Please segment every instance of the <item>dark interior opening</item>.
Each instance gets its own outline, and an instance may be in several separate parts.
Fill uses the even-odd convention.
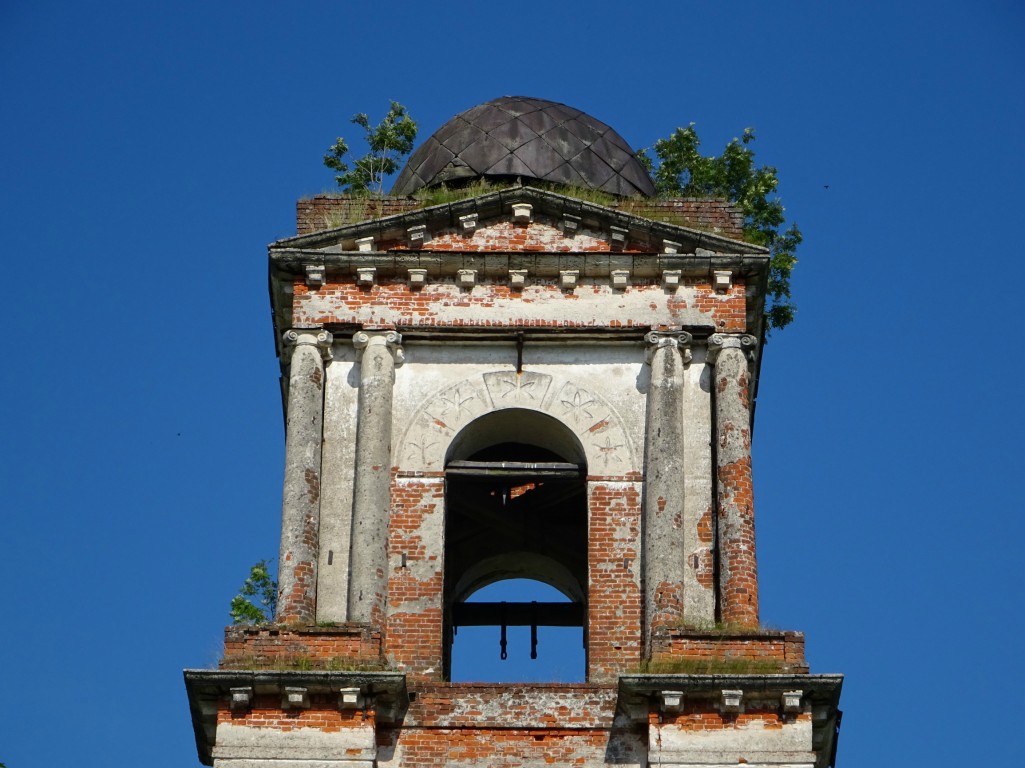
[[[546,414],[520,409],[509,409],[484,416],[467,427],[455,440],[446,464],[445,589],[445,675],[451,679],[453,639],[460,627],[494,627],[504,639],[517,627],[524,627],[536,638],[543,627],[576,628],[582,641],[587,600],[587,533],[586,466],[578,439],[560,422]],[[538,600],[526,593],[515,599],[466,601],[473,593],[505,580],[531,580],[553,587],[569,601]],[[530,643],[537,653],[557,651],[555,644],[546,651],[542,643]],[[570,677],[583,680],[584,671]]]

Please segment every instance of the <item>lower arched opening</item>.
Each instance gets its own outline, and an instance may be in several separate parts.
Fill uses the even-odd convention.
[[[547,414],[521,409],[508,409],[483,416],[466,427],[453,442],[446,461],[445,590],[445,666],[448,679],[491,681],[583,680],[585,676],[584,623],[587,601],[587,532],[586,467],[580,442],[566,426]],[[537,663],[550,652],[550,664]],[[576,649],[577,662],[565,650]]]

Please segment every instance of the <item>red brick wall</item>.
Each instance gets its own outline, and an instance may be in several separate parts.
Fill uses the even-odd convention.
[[[637,575],[641,567],[638,550],[641,513],[640,483],[603,481],[589,483],[588,494],[589,517],[588,546],[589,571],[587,628],[588,666],[588,680],[593,681],[613,680],[617,674],[637,670],[640,663],[641,646],[642,597]]]
[[[218,709],[217,722],[259,728],[282,730],[293,730],[299,728],[316,728],[325,732],[338,732],[345,728],[375,725],[373,709],[361,710],[341,710],[338,705],[338,694],[310,694],[310,707],[306,709],[281,709],[282,698],[280,694],[259,694],[254,697],[251,709],[235,712],[230,710],[227,701],[222,702]]]
[[[718,332],[742,332],[747,330],[745,286],[744,277],[736,276],[730,288],[723,293],[717,293],[708,282],[701,280],[683,280],[684,284],[692,286],[696,294],[693,305],[712,318]],[[671,311],[676,310],[675,301],[680,300],[675,296],[670,298],[669,305]],[[687,308],[685,302],[679,309]]]
[[[383,666],[381,635],[362,626],[346,624],[335,627],[317,627],[299,628],[234,626],[226,628],[224,656],[219,664],[223,668],[252,668],[301,665],[346,668],[346,662],[351,661],[370,666]]]
[[[720,586],[721,616],[723,622],[750,627],[759,626],[758,587],[751,454],[749,371],[745,359],[738,359],[735,350],[727,350],[720,355],[714,374],[714,385],[717,399],[719,452],[718,468],[719,540],[722,581]],[[725,362],[729,353],[731,362]]]
[[[296,203],[297,219],[297,234],[301,235],[363,221],[407,212],[421,207],[418,201],[402,198],[369,198],[361,197],[353,198],[337,196],[319,196],[300,200]]]
[[[790,631],[767,630],[747,631],[712,631],[685,629],[670,630],[668,637],[668,649],[654,658],[655,662],[679,659],[701,660],[770,662],[780,665],[779,672],[796,673],[806,673],[808,669],[805,659],[805,639],[803,633]]]
[[[674,198],[662,200],[654,199],[624,200],[609,206],[625,212],[658,221],[712,231],[723,236],[742,240],[743,232],[743,214],[733,205],[726,200],[697,198]]]
[[[298,325],[361,323],[364,327],[424,327],[599,328],[635,327],[635,318],[599,319],[577,309],[571,310],[565,302],[590,302],[608,304],[608,287],[586,284],[579,285],[573,292],[563,291],[554,280],[532,280],[530,291],[514,291],[507,283],[490,283],[476,287],[473,291],[457,290],[452,279],[430,281],[422,288],[413,291],[406,280],[384,279],[365,289],[352,282],[328,282],[315,291],[299,280],[295,281],[293,303],[294,323]],[[724,294],[717,294],[708,282],[694,279],[683,282],[693,290],[670,295],[654,280],[636,280],[621,293],[630,301],[637,294],[649,296],[652,304],[666,307],[664,324],[683,323],[693,319],[684,317],[685,312],[696,308],[721,332],[733,332],[746,330],[746,303],[743,280],[739,280]],[[460,311],[456,318],[450,307]],[[638,321],[637,327],[648,327]]]
[[[654,726],[675,726],[687,731],[700,731],[734,729],[739,730],[752,727],[768,729],[782,729],[786,723],[811,721],[812,717],[811,713],[802,713],[784,717],[776,710],[755,710],[732,714],[715,711],[702,702],[694,704],[686,704],[682,712],[674,715],[661,715],[655,711],[649,715],[649,725]]]
[[[391,664],[398,670],[407,672],[411,679],[441,680],[443,673],[443,553],[439,544],[444,541],[444,477],[413,479],[395,477],[392,483],[389,531],[389,572],[385,653]],[[433,531],[425,529],[425,525],[432,527]],[[406,558],[405,566],[402,559],[404,553]]]
[[[640,729],[621,730],[612,728],[616,697],[615,686],[540,684],[508,685],[471,684],[419,685],[401,728],[382,724],[378,729],[379,746],[388,752],[393,749],[401,765],[425,768],[455,764],[500,766],[547,765],[603,765],[609,754],[642,753],[644,737]]]
[[[740,527],[735,536],[721,542],[721,557],[730,559],[731,565],[728,582],[722,586],[722,620],[727,623],[734,623],[746,626],[758,626],[758,582],[755,555],[755,537],[753,507],[753,489],[750,456],[718,469],[719,491],[720,497],[728,497],[733,505],[746,512],[738,517]]]

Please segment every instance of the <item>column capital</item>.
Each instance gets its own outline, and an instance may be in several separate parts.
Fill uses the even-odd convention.
[[[650,365],[656,350],[663,348],[679,349],[684,363],[689,363],[692,358],[690,347],[694,337],[688,332],[680,330],[674,331],[651,331],[645,335],[644,339],[647,345],[645,354],[646,362]]]
[[[396,331],[361,331],[354,334],[353,342],[357,355],[357,359],[361,358],[366,349],[371,346],[384,346],[392,355],[396,365],[401,365],[404,361],[404,351],[402,347],[402,335]]]
[[[749,334],[737,334],[715,333],[708,338],[708,347],[707,362],[714,364],[722,351],[728,349],[740,349],[748,359],[753,359],[754,353],[758,345],[757,337]]]
[[[321,328],[297,328],[286,331],[283,335],[283,341],[286,349],[295,348],[301,346],[313,346],[318,349],[323,360],[327,361],[332,359],[331,349],[333,341],[333,337],[331,333]]]

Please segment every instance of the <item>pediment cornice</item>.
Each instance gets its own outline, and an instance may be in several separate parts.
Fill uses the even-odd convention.
[[[768,250],[762,247],[706,231],[652,219],[541,189],[525,186],[505,189],[466,199],[279,240],[269,246],[272,261],[278,252],[373,252],[383,243],[389,243],[388,251],[431,251],[430,240],[437,233],[469,233],[500,222],[523,224],[532,218],[546,221],[570,234],[578,230],[591,232],[608,241],[612,250],[631,244],[634,248],[654,253],[700,254],[704,252],[737,254],[768,259]]]

